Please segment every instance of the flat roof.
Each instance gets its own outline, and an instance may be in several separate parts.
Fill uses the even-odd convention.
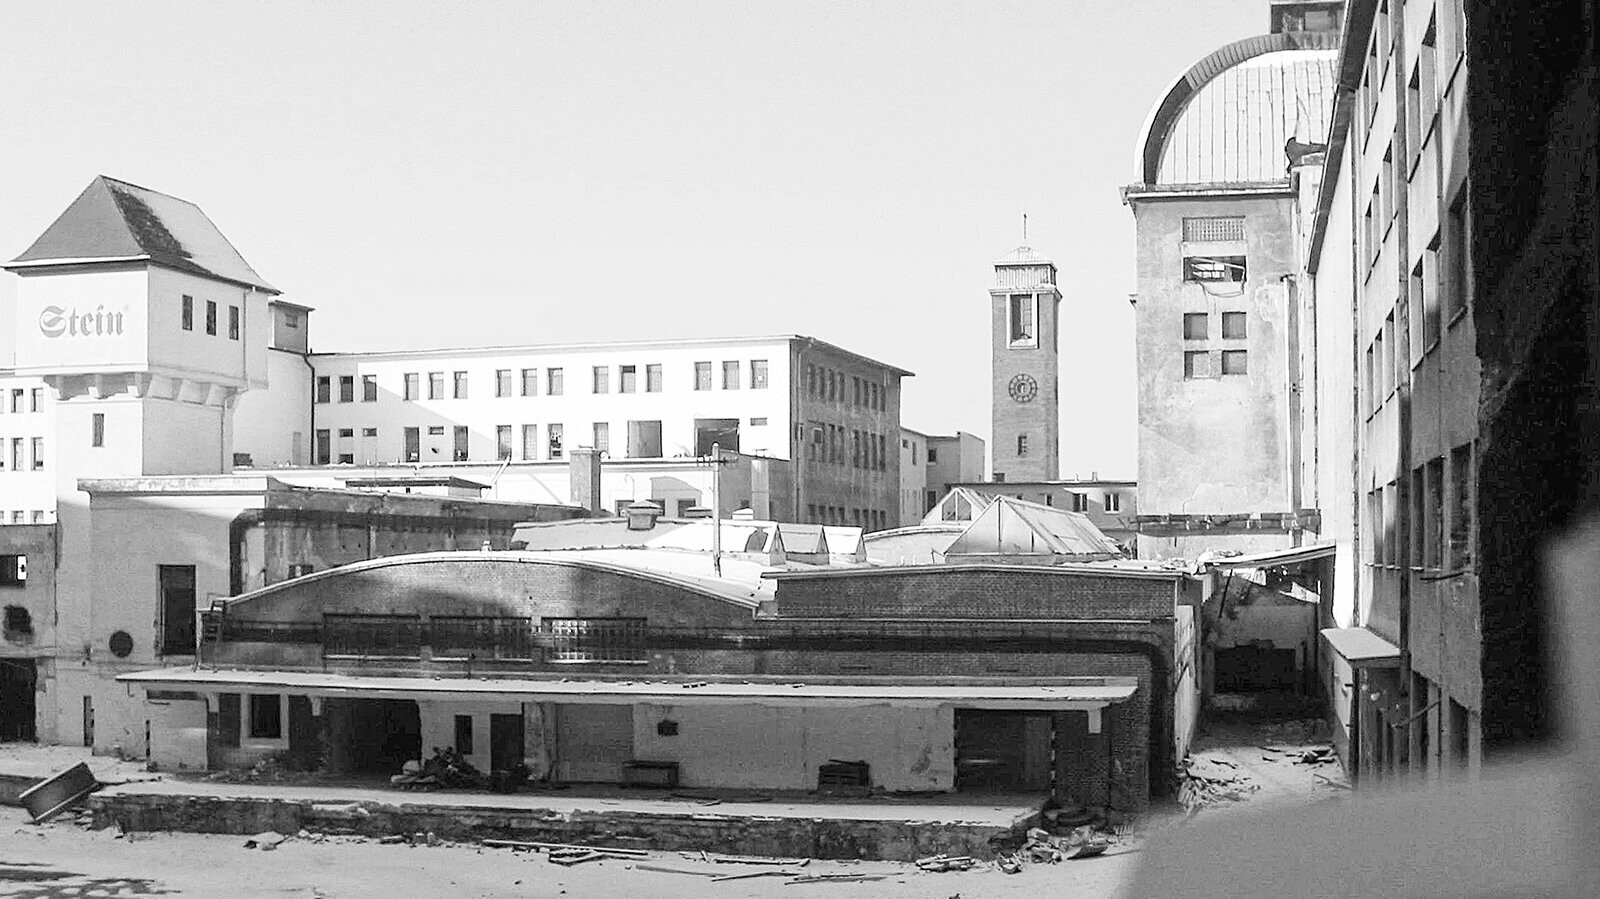
[[[1399,663],[1400,651],[1398,647],[1364,627],[1330,628],[1321,630],[1321,634],[1335,651],[1355,668],[1385,667],[1396,667]]]
[[[1335,556],[1337,549],[1336,543],[1320,543],[1309,546],[1224,557],[1200,561],[1201,567],[1227,569],[1273,567],[1292,565]]]
[[[1187,577],[1187,572],[1165,568],[1124,567],[1091,562],[1051,564],[1011,564],[1000,562],[962,562],[943,565],[875,565],[868,567],[843,567],[807,570],[770,571],[762,577],[780,579],[795,579],[860,576],[873,577],[904,573],[929,574],[931,570],[959,571],[990,570],[1027,572],[1059,576],[1078,575],[1138,578],[1175,581]]]
[[[743,704],[778,705],[877,705],[922,706],[951,704],[1012,709],[1090,709],[1130,699],[1139,687],[1136,677],[1043,678],[1020,681],[1016,678],[924,678],[839,680],[820,677],[718,679],[660,678],[633,680],[580,680],[560,678],[498,679],[415,677],[369,677],[305,671],[213,670],[178,667],[120,675],[117,680],[156,689],[211,689],[235,692],[290,692],[307,695],[370,698],[451,697],[485,699],[560,701],[608,704],[648,702],[672,705]]]

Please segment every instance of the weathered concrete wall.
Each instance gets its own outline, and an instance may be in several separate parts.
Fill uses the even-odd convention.
[[[880,513],[883,525],[868,525],[869,529],[898,526],[900,478],[901,378],[880,364],[818,344],[799,341],[792,352],[794,423],[800,427],[792,437],[792,455],[798,470],[799,495],[794,506],[796,520],[803,522],[856,525],[855,512],[863,510]],[[881,470],[853,457],[852,432],[862,432],[874,443],[881,441],[884,449]],[[881,399],[879,409],[858,402],[852,378],[878,385]],[[829,372],[838,386],[830,396],[824,388]],[[823,431],[822,444],[813,443],[813,430],[819,428]],[[819,389],[812,392],[813,376]]]

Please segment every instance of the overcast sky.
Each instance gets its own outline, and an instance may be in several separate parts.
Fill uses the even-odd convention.
[[[1020,215],[1029,214],[1029,243],[1058,262],[1062,292],[1062,475],[1134,476],[1133,230],[1117,189],[1132,180],[1137,133],[1160,92],[1191,63],[1222,44],[1267,30],[1268,0],[1062,0],[1031,2],[398,2],[375,3],[12,3],[0,18],[0,258],[16,256],[100,173],[195,201],[285,298],[312,306],[312,347],[324,351],[787,333],[808,334],[908,369],[902,423],[924,432],[989,434],[987,301],[993,260],[1021,243]],[[14,277],[0,274],[0,297],[14,294]]]

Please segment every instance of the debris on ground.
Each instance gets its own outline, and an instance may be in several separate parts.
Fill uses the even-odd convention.
[[[248,838],[242,846],[247,849],[256,848],[265,851],[275,850],[287,837],[275,831],[265,831]]]
[[[501,839],[484,839],[481,844],[495,848],[508,848],[520,851],[543,851],[551,855],[553,861],[557,854],[567,857],[577,853],[596,853],[600,855],[634,859],[643,859],[648,858],[647,850],[616,847],[594,846],[545,842],[507,840]]]
[[[1259,790],[1259,786],[1251,781],[1249,777],[1236,772],[1237,765],[1224,760],[1204,757],[1189,757],[1184,760],[1180,775],[1178,801],[1187,813],[1192,815],[1203,805],[1225,801],[1243,801],[1249,793]]]
[[[936,855],[915,860],[915,866],[922,870],[933,872],[942,872],[954,870],[963,871],[972,868],[977,862],[970,856],[950,856],[943,853]]]

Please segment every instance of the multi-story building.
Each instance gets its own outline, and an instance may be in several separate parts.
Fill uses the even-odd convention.
[[[1315,511],[1305,505],[1291,440],[1298,431],[1297,386],[1286,377],[1298,334],[1291,313],[1292,278],[1299,270],[1294,233],[1294,195],[1284,148],[1324,141],[1330,123],[1341,14],[1337,1],[1274,3],[1270,33],[1232,43],[1208,55],[1181,74],[1152,110],[1138,144],[1137,181],[1122,192],[1135,217],[1137,241],[1136,337],[1139,423],[1138,476],[1141,557],[1193,557],[1206,550],[1262,551],[1290,547],[1315,520]]]
[[[929,438],[920,432],[902,427],[899,442],[900,468],[900,488],[897,527],[911,526],[919,522],[927,510],[923,506],[928,489],[929,453]]]
[[[927,437],[926,493],[922,511],[925,515],[954,485],[984,481],[986,470],[986,445],[984,439],[959,430],[952,435],[931,435]]]

